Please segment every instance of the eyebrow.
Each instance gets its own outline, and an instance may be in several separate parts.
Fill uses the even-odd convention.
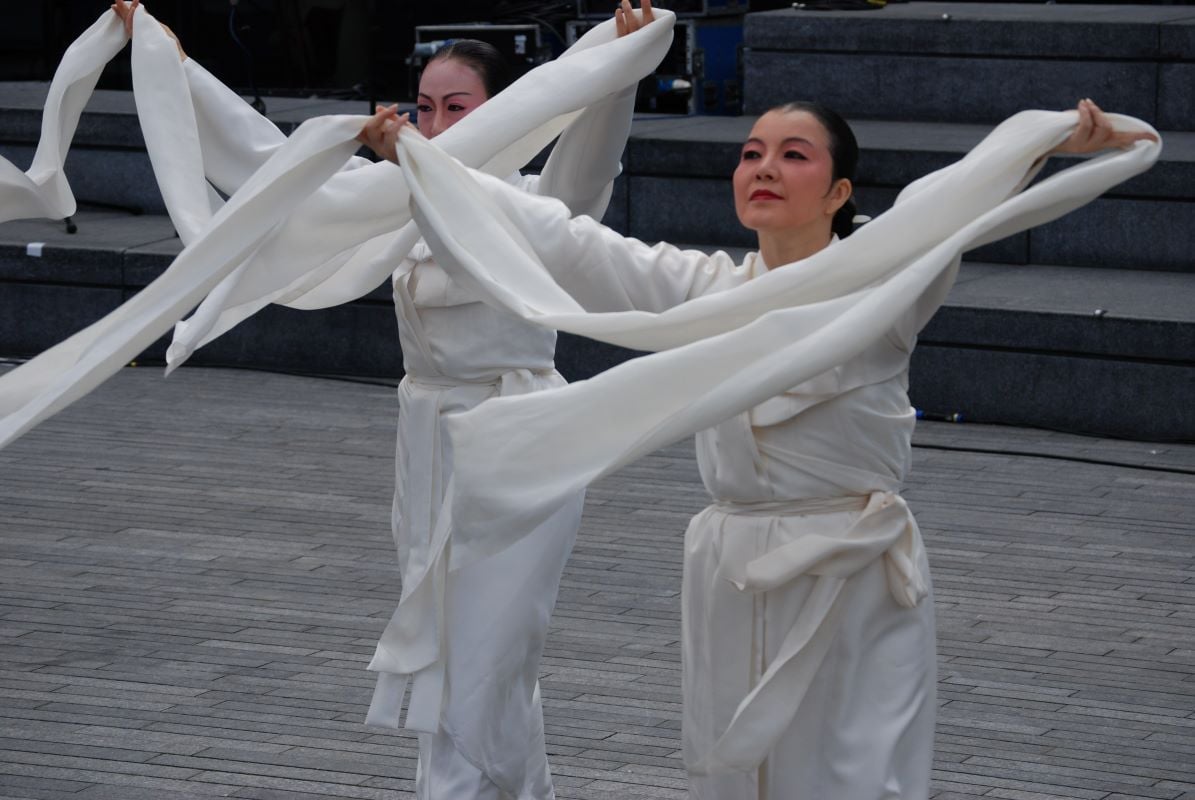
[[[446,99],[458,96],[472,96],[472,93],[467,91],[457,91],[459,92],[454,92],[444,95],[441,99]],[[418,96],[432,100],[436,99],[435,98],[425,93],[420,92]]]
[[[783,145],[792,142],[796,142],[815,147],[814,143],[802,137],[797,137],[787,137],[780,143]],[[744,146],[751,144],[765,145],[763,141],[757,137],[753,137],[748,139],[744,142]]]

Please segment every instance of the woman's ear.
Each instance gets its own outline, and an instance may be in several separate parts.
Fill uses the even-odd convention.
[[[853,190],[852,182],[846,178],[840,178],[835,181],[826,196],[827,204],[826,212],[827,216],[833,216],[851,197]]]

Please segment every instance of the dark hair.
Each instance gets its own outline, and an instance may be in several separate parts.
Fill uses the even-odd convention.
[[[805,112],[816,118],[828,134],[830,152],[832,160],[832,180],[845,178],[854,183],[859,154],[859,147],[854,133],[843,117],[825,105],[810,101],[793,101],[770,109],[769,113]],[[841,238],[849,236],[855,228],[854,218],[858,214],[853,194],[836,213],[832,222],[832,231]]]
[[[492,45],[483,41],[472,39],[457,39],[437,50],[427,63],[450,59],[461,62],[476,72],[481,79],[488,98],[493,97],[510,83],[510,65],[498,50]]]

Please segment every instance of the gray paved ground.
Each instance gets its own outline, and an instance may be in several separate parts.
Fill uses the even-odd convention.
[[[365,662],[397,598],[388,521],[394,407],[387,387],[245,372],[186,369],[164,382],[156,369],[128,369],[87,399],[0,454],[0,798],[408,798],[414,765],[411,739],[360,725],[371,692]],[[1087,439],[1043,432],[940,424],[922,425],[908,497],[923,525],[935,573],[940,632],[941,700],[935,776],[938,800],[980,797],[1012,800],[1195,797],[1195,448]],[[678,604],[681,532],[704,499],[689,446],[680,444],[624,470],[592,489],[582,535],[567,574],[543,666],[548,742],[561,799],[684,798],[679,746]],[[977,451],[1036,453],[1112,464]]]

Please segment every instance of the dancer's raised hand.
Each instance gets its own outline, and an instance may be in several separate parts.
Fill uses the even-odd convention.
[[[132,38],[134,12],[140,4],[140,0],[132,0],[128,2],[124,0],[114,0],[111,7],[113,12],[120,18],[124,25],[128,36]],[[179,52],[180,60],[185,61],[187,57],[178,37],[166,24],[158,22],[169,37],[173,39]]]
[[[1124,132],[1116,131],[1100,108],[1091,99],[1083,99],[1078,104],[1077,109],[1079,117],[1078,125],[1069,137],[1050,153],[1082,155],[1094,153],[1109,148],[1127,149],[1137,141],[1144,140],[1157,141],[1157,136],[1148,132]]]
[[[379,107],[366,123],[356,138],[376,153],[379,157],[397,164],[398,160],[396,148],[397,140],[402,127],[409,123],[410,113],[399,114],[397,105]]]
[[[615,18],[617,35],[621,37],[640,29],[655,20],[651,0],[642,0],[641,7],[642,19],[633,13],[633,8],[630,0],[621,0],[621,5],[615,10]]]
[[[132,0],[132,2],[125,2],[125,0],[114,0],[111,7],[113,11],[123,22],[127,35],[131,37],[133,33],[133,19],[135,10],[140,4],[140,0]]]

